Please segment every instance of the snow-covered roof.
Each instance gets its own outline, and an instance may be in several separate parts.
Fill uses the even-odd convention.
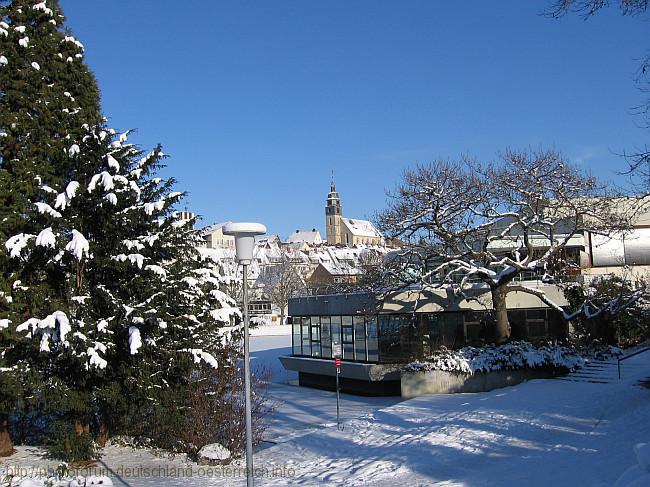
[[[343,276],[356,275],[361,273],[360,270],[348,264],[344,263],[322,262],[319,264],[328,271],[331,275],[336,276]]]
[[[489,242],[487,246],[488,250],[507,250],[518,249],[524,247],[524,242],[523,237],[517,236],[512,237],[510,236]],[[583,235],[574,235],[569,238],[565,244],[567,248],[576,247],[584,247],[585,244]],[[546,248],[550,247],[550,240],[547,238],[538,238],[534,237],[530,239],[533,248]],[[555,242],[564,242],[567,236],[565,235],[556,235]]]
[[[322,237],[319,231],[315,229],[310,230],[297,230],[293,233],[287,237],[286,242],[291,243],[304,242],[313,245],[320,245],[323,241]]]
[[[342,217],[341,219],[343,223],[352,234],[353,236],[364,237],[370,237],[381,238],[382,236],[380,233],[370,221]]]
[[[228,221],[227,222],[215,223],[202,228],[198,230],[198,232],[200,236],[204,236],[208,235],[221,228],[225,226],[227,224],[232,222]]]
[[[261,244],[267,243],[270,244],[276,244],[282,241],[281,240],[279,236],[280,235],[274,234],[272,235],[267,235],[256,237],[256,243]]]

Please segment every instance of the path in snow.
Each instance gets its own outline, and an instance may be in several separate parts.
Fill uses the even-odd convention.
[[[620,382],[602,383],[539,380],[481,394],[431,395],[380,408],[345,422],[343,430],[308,425],[299,435],[301,413],[307,425],[325,406],[326,394],[318,391],[287,386],[271,386],[272,393],[285,398],[286,418],[281,420],[274,431],[282,437],[280,443],[256,451],[255,466],[263,469],[267,476],[257,480],[256,485],[438,486],[494,487],[581,486],[611,486],[621,473],[635,462],[632,450],[633,444],[650,440],[650,389],[640,386],[638,381],[650,375],[650,357],[650,353],[629,359],[633,364]],[[102,461],[116,471],[126,468],[185,468],[184,478],[130,477],[123,486],[219,486],[246,485],[243,478],[232,479],[233,470],[213,470],[210,477],[198,476],[208,472],[179,459],[156,458],[147,452],[110,447]],[[0,461],[0,465],[9,461],[26,465],[36,460],[36,456],[22,450],[17,457]],[[282,472],[293,475],[283,478],[271,476]],[[296,428],[290,428],[290,418],[295,418]]]
[[[452,486],[610,486],[628,465],[634,463],[632,448],[635,443],[650,440],[650,390],[639,386],[637,381],[650,374],[650,354],[632,358],[633,365],[621,382],[604,384],[546,380],[533,381],[513,387],[480,394],[432,395],[403,402],[346,422],[344,431],[321,429],[258,452],[255,457],[256,465],[266,467],[268,472],[287,466],[295,470],[295,477],[282,479],[259,478],[258,485],[368,485],[403,486],[429,485]],[[243,485],[230,480],[204,479],[200,485]],[[312,391],[306,389],[301,391],[307,398]]]

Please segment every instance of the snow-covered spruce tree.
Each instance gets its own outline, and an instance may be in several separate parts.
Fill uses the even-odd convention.
[[[160,390],[176,391],[196,368],[233,360],[233,349],[217,331],[237,312],[219,288],[215,273],[204,269],[193,246],[191,224],[174,218],[171,208],[183,195],[171,192],[173,183],[152,177],[163,156],[159,149],[145,155],[102,125],[96,82],[83,62],[83,46],[62,28],[63,17],[55,0],[38,3],[19,1],[1,2],[2,20],[0,35],[0,148],[2,156],[0,168],[0,238],[5,252],[0,252],[1,330],[0,381],[5,385],[0,419],[6,419],[17,399],[21,384],[27,384],[29,394],[48,399],[50,415],[85,435],[96,412],[102,413],[102,424],[122,424],[120,404],[151,405]]]
[[[201,266],[192,231],[192,222],[178,219],[171,208],[183,194],[171,191],[173,182],[152,177],[163,154],[158,148],[143,157],[138,149],[126,143],[127,133],[115,138],[108,130],[88,128],[88,133],[72,151],[79,162],[74,179],[65,180],[58,189],[43,183],[35,205],[41,230],[34,234],[19,234],[9,238],[6,244],[9,254],[21,263],[22,270],[16,274],[25,290],[46,283],[56,291],[40,308],[41,313],[22,321],[15,329],[40,349],[35,361],[44,361],[44,373],[49,377],[48,387],[65,392],[66,402],[58,404],[79,433],[87,432],[94,413],[100,412],[103,438],[109,425],[127,425],[120,416],[138,414],[156,402],[161,390],[173,392],[186,381],[198,362],[216,367],[220,359],[233,360],[234,347],[227,347],[219,328],[230,325],[230,316],[238,312],[228,297],[219,290],[220,283],[216,271]]]
[[[38,1],[0,1],[0,245],[13,235],[34,233],[36,221],[32,218],[35,208],[28,203],[35,198],[38,191],[38,174],[55,181],[61,177],[61,169],[67,165],[67,148],[81,136],[83,122],[95,124],[100,121],[99,94],[94,78],[83,62],[83,46],[71,35],[63,31],[63,16],[56,1],[39,2]],[[0,380],[3,386],[3,399],[0,405],[0,424],[5,424],[8,413],[12,410],[20,388],[8,386],[25,383],[29,386],[23,397],[31,397],[29,383],[37,386],[40,381],[33,367],[29,374],[18,374],[22,367],[6,365],[15,356],[23,356],[28,350],[14,348],[16,336],[10,324],[31,316],[34,306],[49,299],[48,284],[26,288],[20,285],[15,274],[20,263],[0,251],[0,350]]]

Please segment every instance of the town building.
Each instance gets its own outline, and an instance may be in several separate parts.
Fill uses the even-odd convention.
[[[328,244],[333,245],[355,246],[360,245],[378,246],[383,244],[384,240],[381,234],[372,223],[366,220],[347,218],[343,216],[340,197],[335,186],[334,180],[332,178],[330,192],[328,193],[325,212],[326,218],[326,240]]]
[[[221,223],[216,223],[203,228],[198,231],[199,236],[202,238],[204,247],[211,249],[226,249],[235,250],[235,240],[234,236],[224,235],[223,228],[228,222],[223,222]]]
[[[346,262],[320,262],[307,279],[307,283],[308,287],[316,292],[321,292],[331,288],[333,285],[350,284],[354,284],[357,282],[361,272],[358,268],[351,264]]]

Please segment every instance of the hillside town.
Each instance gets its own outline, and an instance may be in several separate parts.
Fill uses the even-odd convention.
[[[322,238],[320,231],[315,228],[307,230],[297,230],[283,239],[278,235],[263,236],[256,240],[253,262],[250,269],[249,282],[252,294],[249,311],[263,322],[277,324],[281,313],[280,306],[286,308],[288,301],[274,302],[268,290],[269,284],[266,277],[273,269],[283,265],[289,267],[295,275],[296,285],[289,297],[312,294],[325,294],[358,284],[364,275],[374,268],[378,268],[386,255],[399,247],[385,239],[370,221],[343,217],[341,199],[332,180],[326,202],[325,215],[326,238]],[[201,254],[214,260],[226,274],[226,278],[236,281],[241,279],[235,257],[235,238],[222,233],[224,228],[229,222],[219,222],[196,230],[202,239],[199,249]]]

